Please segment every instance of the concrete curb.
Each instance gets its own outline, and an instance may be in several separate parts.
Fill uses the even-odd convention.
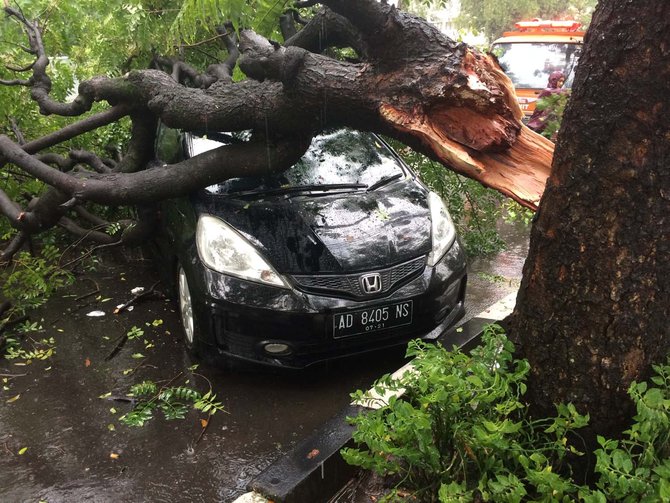
[[[328,421],[314,434],[305,439],[289,452],[274,462],[247,485],[248,493],[236,499],[234,503],[313,503],[326,502],[337,493],[358,469],[346,464],[338,452],[352,440],[353,427],[346,422],[347,417],[355,416],[377,406],[381,402],[385,402],[387,397],[376,394],[373,390],[368,390],[369,399],[363,404],[350,404]],[[509,295],[486,310],[458,327],[452,329],[436,340],[448,348],[455,346],[467,351],[477,345],[485,326],[502,319],[512,312],[517,292]],[[396,371],[393,375],[398,376],[411,369],[411,362]]]

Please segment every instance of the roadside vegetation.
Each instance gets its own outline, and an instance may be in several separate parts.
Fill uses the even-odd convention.
[[[355,426],[354,439],[359,447],[343,449],[342,455],[347,462],[384,476],[390,487],[384,501],[459,502],[582,501],[588,503],[623,501],[657,502],[670,500],[670,358],[663,364],[654,366],[654,375],[649,382],[633,382],[627,391],[638,411],[620,440],[597,437],[597,446],[591,453],[580,436],[580,430],[588,425],[589,417],[578,413],[573,404],[559,404],[554,417],[538,418],[531,415],[524,397],[529,369],[528,361],[514,358],[514,347],[499,326],[491,325],[485,331],[481,345],[469,354],[417,341],[410,343],[407,355],[413,359],[413,368],[397,380],[386,374],[373,385],[378,390],[405,391],[400,398],[393,397],[380,408],[351,419]],[[356,401],[366,400],[365,392],[359,391],[351,396]]]

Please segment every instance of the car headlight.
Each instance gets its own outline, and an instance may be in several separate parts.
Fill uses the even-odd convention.
[[[435,192],[430,192],[428,196],[428,203],[431,215],[432,229],[432,250],[428,257],[427,265],[432,266],[437,264],[451,246],[456,238],[456,231],[454,225],[447,209],[441,198]]]
[[[290,288],[273,268],[243,236],[221,219],[208,215],[203,215],[198,220],[196,232],[196,245],[200,258],[207,267],[221,273],[227,274],[249,280],[284,288]]]

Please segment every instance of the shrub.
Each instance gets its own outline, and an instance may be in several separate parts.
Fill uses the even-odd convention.
[[[588,423],[588,416],[580,415],[572,404],[558,405],[555,417],[538,419],[530,417],[523,399],[529,367],[527,361],[513,359],[513,346],[497,325],[486,328],[482,345],[468,354],[415,340],[409,345],[408,356],[414,357],[413,369],[397,380],[385,375],[375,383],[376,390],[405,390],[400,398],[393,397],[379,409],[350,419],[356,427],[353,437],[359,448],[344,449],[341,453],[347,462],[388,477],[396,486],[385,499],[396,500],[408,494],[419,501],[483,501],[506,502],[531,501],[667,501],[670,496],[670,465],[668,441],[670,433],[670,360],[663,366],[657,366],[652,389],[644,383],[631,385],[630,394],[638,407],[638,413],[625,441],[599,439],[601,447],[596,453],[598,482],[594,488],[579,485],[571,477],[568,455],[582,455],[567,439],[578,437],[572,434]],[[366,400],[366,394],[360,391],[353,394],[356,400]]]

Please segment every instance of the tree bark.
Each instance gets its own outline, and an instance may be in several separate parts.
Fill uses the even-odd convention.
[[[619,434],[635,413],[626,393],[631,381],[649,378],[651,364],[663,362],[670,351],[670,97],[670,4],[665,0],[612,0],[601,2],[589,29],[571,97],[559,135],[553,169],[532,229],[529,250],[510,330],[532,367],[529,397],[538,412],[551,413],[556,402],[573,402],[581,412],[590,414],[592,431],[601,434]]]

